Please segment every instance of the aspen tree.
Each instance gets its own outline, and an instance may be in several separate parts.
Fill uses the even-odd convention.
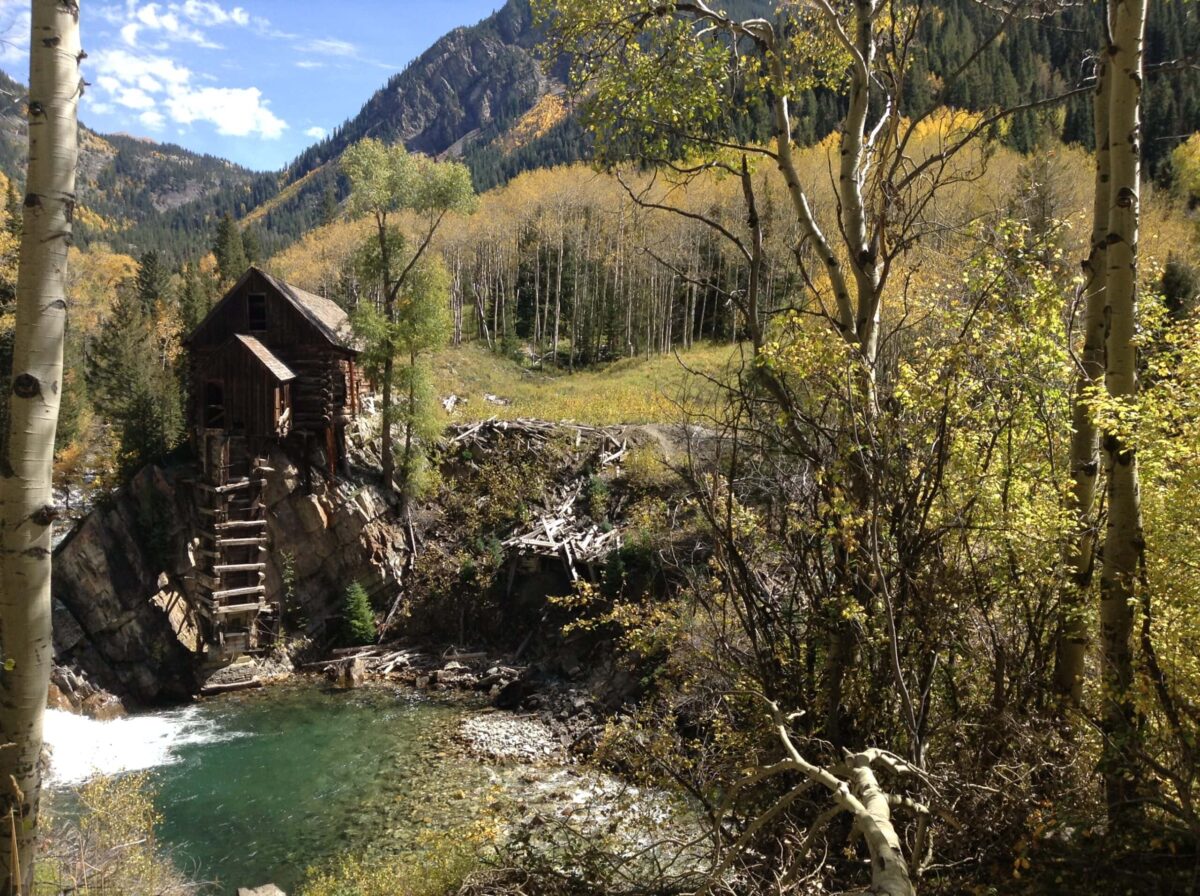
[[[1112,80],[1108,55],[1102,53],[1096,65],[1096,87],[1093,104],[1096,148],[1092,224],[1089,255],[1084,261],[1084,332],[1072,408],[1072,435],[1070,461],[1072,488],[1068,506],[1075,524],[1065,559],[1071,579],[1064,590],[1055,677],[1058,692],[1077,706],[1082,698],[1082,687],[1092,622],[1087,603],[1093,573],[1095,541],[1092,518],[1100,464],[1098,431],[1088,403],[1088,390],[1101,382],[1104,374],[1105,323],[1107,260],[1109,225],[1110,146],[1109,119]]]
[[[1137,368],[1137,266],[1140,189],[1140,107],[1147,0],[1109,0],[1108,53],[1112,82],[1108,118],[1111,181],[1108,188],[1109,224],[1106,285],[1105,382],[1108,397],[1119,408],[1133,403],[1139,391]],[[1138,724],[1133,703],[1133,606],[1144,561],[1144,543],[1136,450],[1123,424],[1108,427],[1102,438],[1108,510],[1100,588],[1100,634],[1103,662],[1105,755],[1103,763],[1107,804],[1112,817],[1126,814],[1135,808]]]
[[[390,327],[399,321],[398,301],[416,267],[420,263],[447,214],[452,211],[468,214],[474,211],[476,199],[466,167],[456,162],[436,162],[419,155],[411,155],[400,145],[387,146],[373,138],[368,138],[346,150],[340,165],[352,185],[348,205],[351,214],[370,216],[375,226],[374,266],[379,277],[384,317]],[[391,483],[396,468],[393,439],[395,366],[398,344],[396,336],[385,327],[383,334],[381,387],[382,395],[382,473],[385,483]],[[419,223],[411,245],[396,229],[388,218],[403,210],[414,212]]]
[[[0,893],[31,892],[41,784],[39,763],[42,745],[42,725],[52,661],[51,616],[51,524],[54,517],[51,476],[55,436],[63,378],[63,355],[66,308],[65,282],[74,208],[77,153],[77,105],[81,91],[79,9],[77,0],[32,0],[27,185],[20,256],[7,454],[0,459],[0,649],[4,653],[0,674],[0,816],[11,845],[0,849]]]

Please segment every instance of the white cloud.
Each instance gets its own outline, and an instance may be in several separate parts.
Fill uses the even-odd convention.
[[[124,107],[136,110],[151,110],[156,106],[156,102],[149,94],[137,87],[123,88],[114,93],[115,102]]]
[[[161,129],[165,122],[165,118],[160,112],[155,109],[149,109],[139,114],[139,119],[148,129],[157,131]]]
[[[296,48],[304,52],[343,57],[356,57],[359,51],[356,45],[348,41],[334,38],[317,38],[304,41]]]
[[[152,33],[161,42],[185,42],[209,49],[219,49],[221,45],[210,39],[205,29],[227,26],[246,27],[251,24],[251,15],[241,6],[227,8],[212,0],[190,0],[162,3],[157,2],[141,3],[136,0],[126,0],[124,7],[100,7],[99,16],[112,24],[119,25],[122,40],[129,47],[141,46],[139,40]]]
[[[208,48],[218,48],[219,45],[209,40],[205,33],[182,20],[175,4],[164,8],[155,2],[132,9],[133,17],[140,28],[153,33],[169,41],[184,41]],[[138,31],[126,25],[122,30],[122,35],[130,45],[136,45]]]
[[[327,136],[327,132],[325,128],[318,126],[313,126],[304,131],[305,135],[314,139],[322,139]]]
[[[166,98],[165,105],[173,121],[182,124],[190,124],[196,121],[207,121],[215,125],[219,134],[231,136],[246,136],[257,134],[266,139],[279,138],[287,126],[286,122],[274,115],[262,100],[261,91],[257,88],[222,88],[206,87],[177,94]]]
[[[164,56],[145,55],[124,49],[110,49],[97,52],[90,63],[96,71],[95,84],[102,96],[101,105],[116,105],[136,111],[142,124],[153,130],[161,129],[168,119],[175,124],[188,126],[201,122],[213,125],[220,134],[230,136],[257,136],[263,139],[278,139],[289,125],[270,110],[268,102],[257,87],[232,87],[196,86],[197,78],[191,70]]]
[[[337,38],[306,38],[293,44],[293,49],[299,53],[322,57],[328,57],[345,62],[352,61],[359,64],[364,64],[392,70],[394,66],[389,63],[363,56],[359,46],[350,41]],[[323,60],[306,58],[295,64],[302,68],[316,68],[326,64]]]
[[[186,0],[182,5],[171,7],[179,10],[190,20],[201,26],[213,26],[230,24],[242,27],[248,26],[251,22],[251,15],[242,7],[223,8],[218,3],[207,0]]]

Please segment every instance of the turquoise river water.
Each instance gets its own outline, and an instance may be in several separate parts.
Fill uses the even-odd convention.
[[[336,693],[314,685],[288,685],[207,701],[181,709],[101,723],[52,711],[47,721],[47,740],[52,749],[51,784],[62,793],[94,774],[149,770],[164,820],[158,834],[179,866],[203,879],[217,881],[216,893],[231,894],[239,887],[274,882],[290,893],[311,864],[318,864],[350,848],[385,853],[413,848],[422,831],[460,824],[485,802],[488,788],[502,786],[497,770],[463,756],[449,736],[469,709],[461,705],[434,702],[400,691],[373,688]]]

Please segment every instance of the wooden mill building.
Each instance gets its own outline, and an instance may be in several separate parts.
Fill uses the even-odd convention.
[[[188,425],[203,468],[198,505],[204,519],[198,551],[199,607],[218,660],[261,647],[265,631],[273,629],[277,603],[266,589],[267,522],[261,492],[271,447],[286,440],[307,460],[319,446],[330,477],[345,454],[345,427],[359,410],[359,381],[356,370],[357,354],[347,313],[333,301],[292,286],[252,266],[214,307],[186,340],[189,357]]]

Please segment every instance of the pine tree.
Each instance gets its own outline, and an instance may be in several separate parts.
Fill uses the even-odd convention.
[[[339,212],[339,207],[333,183],[326,186],[322,199],[321,225],[326,225],[332,223],[337,219]]]
[[[148,250],[140,256],[136,278],[136,287],[139,298],[146,313],[152,313],[155,306],[163,297],[165,290],[167,278],[167,272],[160,259],[159,253],[154,250]]]
[[[221,286],[228,286],[240,278],[247,268],[248,264],[241,233],[232,217],[227,212],[219,221],[212,251],[216,259]]]
[[[187,334],[194,330],[208,313],[211,305],[211,298],[208,283],[209,279],[200,271],[195,263],[186,262],[181,269],[179,291],[177,299],[182,331]]]
[[[145,312],[139,295],[126,293],[120,296],[111,315],[103,324],[86,357],[85,374],[97,411],[114,426],[119,438],[119,464],[122,475],[130,475],[144,464],[162,458],[178,444],[183,428],[182,405],[178,380],[172,368],[163,365],[156,354],[146,350],[152,339],[152,318]]]
[[[349,645],[361,645],[371,643],[377,639],[377,629],[375,620],[366,591],[359,582],[354,581],[347,588],[345,595],[344,614],[345,636]]]
[[[6,199],[6,211],[7,215],[6,228],[13,236],[19,237],[22,229],[22,204],[14,182],[10,179],[8,183]]]
[[[244,253],[245,258],[248,264],[256,264],[262,260],[262,243],[260,233],[256,227],[250,226],[243,231],[241,236]]]

